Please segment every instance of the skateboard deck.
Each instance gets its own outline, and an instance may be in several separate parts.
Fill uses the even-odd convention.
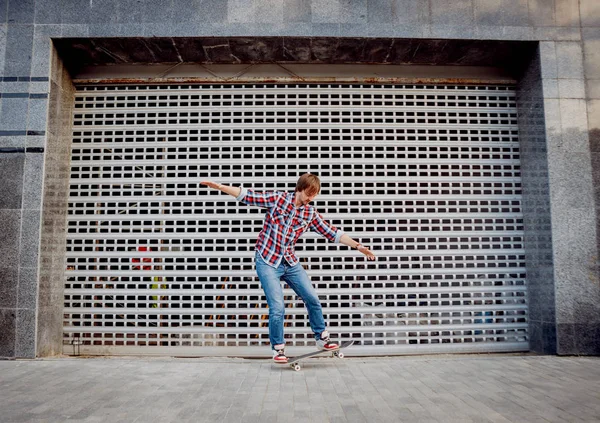
[[[332,357],[343,358],[344,354],[340,350],[350,346],[355,342],[352,340],[342,342],[338,348],[334,350],[319,350],[308,353],[295,357],[291,357],[288,362],[283,364],[289,365],[296,371],[300,371],[301,369],[300,361],[310,357],[329,353]]]

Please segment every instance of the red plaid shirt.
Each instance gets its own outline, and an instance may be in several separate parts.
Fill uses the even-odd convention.
[[[266,263],[273,267],[278,267],[283,257],[291,266],[296,265],[299,261],[295,253],[295,245],[299,237],[305,232],[310,229],[320,234],[332,242],[339,242],[343,232],[324,220],[312,205],[296,207],[294,203],[295,193],[278,191],[256,192],[242,187],[241,192],[237,199],[248,205],[268,208],[264,225],[257,239],[256,248]]]

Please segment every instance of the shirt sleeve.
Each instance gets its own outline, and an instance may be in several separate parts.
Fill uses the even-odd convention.
[[[276,203],[282,192],[277,191],[273,191],[257,192],[253,190],[241,187],[241,191],[236,200],[240,201],[247,205],[260,207],[265,208],[270,208],[276,205]]]
[[[339,243],[341,238],[344,233],[341,229],[338,229],[325,220],[323,218],[318,212],[315,212],[315,216],[311,222],[310,229],[313,230],[323,236],[330,241],[333,242]]]

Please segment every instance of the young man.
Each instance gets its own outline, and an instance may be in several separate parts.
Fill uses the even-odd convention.
[[[271,191],[257,192],[240,187],[227,186],[211,181],[202,181],[203,185],[216,189],[233,196],[246,204],[269,209],[262,230],[258,236],[255,249],[255,260],[256,270],[267,300],[269,311],[269,336],[275,363],[286,363],[284,333],[284,316],[285,308],[281,280],[287,283],[304,302],[308,310],[309,320],[318,348],[328,350],[336,350],[339,346],[331,341],[325,325],[321,304],[308,276],[295,254],[295,245],[300,236],[308,230],[313,230],[333,242],[338,242],[358,250],[370,260],[374,260],[375,256],[370,250],[324,220],[310,203],[316,198],[320,191],[320,181],[318,176],[308,173],[299,178],[294,192]]]

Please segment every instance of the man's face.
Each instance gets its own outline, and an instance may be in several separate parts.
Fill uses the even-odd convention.
[[[318,192],[311,193],[307,190],[303,190],[305,191],[298,192],[298,199],[300,203],[300,204],[305,205],[309,204],[312,201],[318,196]]]

